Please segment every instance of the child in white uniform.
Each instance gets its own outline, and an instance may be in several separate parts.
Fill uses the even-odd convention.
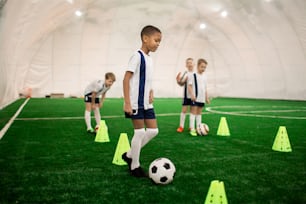
[[[188,92],[190,93],[191,99],[190,122],[190,134],[193,136],[197,136],[196,130],[195,127],[195,120],[197,126],[202,123],[202,110],[205,105],[205,103],[209,104],[210,102],[208,97],[207,88],[206,78],[204,74],[207,65],[207,61],[203,59],[199,59],[197,63],[197,73],[194,73],[193,78],[192,76],[189,80],[188,78]]]
[[[100,112],[100,108],[102,108],[106,93],[110,88],[115,81],[115,76],[113,73],[109,72],[105,74],[105,80],[95,80],[90,83],[85,89],[84,95],[85,109],[85,116],[84,114],[85,121],[87,128],[87,132],[90,133],[96,133],[99,127],[100,122],[101,118]],[[93,110],[96,122],[95,130],[92,128],[91,123],[91,111]],[[101,95],[101,99],[100,101],[100,97]]]
[[[132,119],[134,130],[134,134],[131,143],[131,149],[122,155],[122,159],[128,163],[130,174],[136,177],[147,177],[147,174],[140,165],[140,153],[142,148],[153,138],[158,134],[158,130],[157,123],[153,107],[153,102],[152,75],[153,69],[152,60],[148,52],[155,52],[160,44],[162,36],[160,30],[153,26],[149,25],[142,28],[141,35],[142,44],[141,49],[135,52],[130,59],[127,70],[126,70],[123,82],[124,100],[124,110],[126,117]]]

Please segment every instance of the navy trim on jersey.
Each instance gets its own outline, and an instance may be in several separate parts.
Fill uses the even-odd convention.
[[[194,73],[194,79],[195,85],[195,89],[196,99],[198,95],[198,87],[197,80],[196,73]]]
[[[139,50],[137,51],[140,53],[141,57],[140,71],[139,78],[139,88],[138,103],[138,107],[139,109],[144,108],[144,98],[145,88],[146,72],[146,66],[144,57],[141,51]]]
[[[184,99],[187,99],[187,81],[184,85]]]

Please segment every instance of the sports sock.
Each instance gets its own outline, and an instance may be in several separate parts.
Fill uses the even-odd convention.
[[[180,127],[184,128],[185,119],[186,115],[186,113],[181,112],[180,117]]]
[[[195,115],[191,113],[190,114],[190,125],[189,126],[191,130],[194,130],[195,129],[194,124],[195,126]]]
[[[145,135],[145,129],[143,128],[139,129],[134,129],[134,134],[131,143],[131,147],[130,151],[127,152],[127,157],[132,158],[131,169],[132,170],[139,167],[140,165],[140,164],[139,160],[142,143],[142,141]]]
[[[92,128],[91,125],[91,112],[86,110],[85,111],[85,117],[84,115],[86,126],[87,126],[87,130],[91,129]]]
[[[158,134],[158,128],[147,128],[146,127],[145,136],[142,140],[141,148],[142,147],[143,147],[152,139]]]
[[[100,114],[100,110],[97,106],[94,110],[94,114],[96,122],[96,127],[100,125],[101,115]]]
[[[196,127],[198,127],[202,122],[202,115],[200,114],[198,115],[196,115]]]

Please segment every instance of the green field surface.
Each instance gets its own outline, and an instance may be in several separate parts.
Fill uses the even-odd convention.
[[[127,133],[130,142],[133,135],[133,127],[130,120],[123,117],[123,99],[107,98],[101,111],[101,116],[108,126],[109,142],[95,142],[95,136],[87,133],[84,118],[85,105],[82,99],[74,98],[57,99],[43,98],[31,98],[26,104],[0,141],[0,203],[134,203],[192,203],[203,204],[210,188],[210,183],[215,180],[223,181],[228,203],[265,203],[274,204],[290,203],[301,204],[306,202],[306,101],[269,100],[226,98],[216,98],[203,110],[202,121],[210,127],[209,136],[191,137],[188,131],[189,117],[186,117],[184,133],[177,133],[181,107],[181,99],[173,98],[155,98],[154,106],[160,133],[141,150],[141,165],[147,170],[153,160],[160,157],[170,158],[176,168],[176,174],[172,183],[162,186],[153,184],[148,178],[135,178],[129,175],[127,165],[116,165],[112,163],[120,133]],[[286,127],[289,142],[292,152],[273,151],[272,147],[280,127]],[[0,128],[4,127],[26,99],[20,99],[0,111]],[[221,117],[225,117],[231,136],[221,136],[217,135]]]

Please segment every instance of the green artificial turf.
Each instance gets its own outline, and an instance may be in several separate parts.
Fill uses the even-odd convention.
[[[203,122],[208,123],[210,130],[209,136],[203,137],[191,137],[187,131],[180,133],[175,132],[179,122],[181,99],[156,99],[154,104],[158,122],[159,135],[141,150],[141,165],[147,169],[152,161],[159,157],[167,157],[175,164],[177,171],[173,182],[165,186],[154,185],[149,179],[139,179],[130,176],[126,166],[119,166],[112,163],[120,133],[127,133],[130,141],[133,133],[131,121],[123,117],[123,99],[106,99],[101,114],[108,127],[110,142],[102,143],[94,142],[94,136],[87,134],[85,130],[84,113],[84,104],[82,99],[35,99],[29,101],[0,142],[0,203],[204,203],[211,181],[219,180],[224,182],[225,189],[228,203],[306,203],[306,161],[306,101],[288,101],[218,98],[214,99],[211,104],[206,106],[213,112],[203,111]],[[283,152],[273,151],[272,146],[278,130],[280,126],[285,125],[293,152]],[[25,100],[21,99],[0,111],[1,126],[4,125]],[[216,136],[221,117],[226,117],[231,136]],[[185,129],[187,129],[189,121],[186,116]]]
[[[6,108],[1,110],[0,108],[0,129],[2,129],[7,123],[10,119],[15,113],[18,109],[21,104],[25,101],[25,99],[22,99],[18,100],[11,104],[7,107]]]

